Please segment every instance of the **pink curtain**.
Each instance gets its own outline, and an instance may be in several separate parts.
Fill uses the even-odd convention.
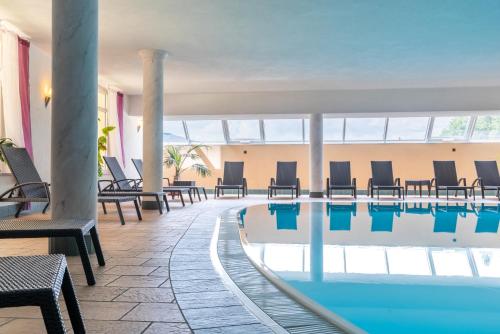
[[[31,131],[30,108],[29,78],[29,49],[30,45],[29,41],[18,38],[18,49],[19,71],[19,87],[21,107],[23,135],[25,148],[33,160],[32,138]]]
[[[124,97],[123,93],[118,92],[117,95],[117,109],[118,123],[120,142],[121,153],[123,165],[125,168],[125,163],[124,142],[124,134],[123,123],[123,101]]]

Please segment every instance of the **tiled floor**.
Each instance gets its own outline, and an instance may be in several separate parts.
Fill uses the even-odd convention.
[[[87,286],[79,257],[68,257],[69,266],[89,333],[220,333],[269,333],[269,329],[242,306],[239,300],[223,283],[211,264],[209,248],[216,219],[223,211],[229,208],[267,201],[264,196],[252,196],[245,200],[227,199],[205,201],[181,208],[179,204],[172,203],[170,213],[159,216],[156,211],[145,212],[143,222],[137,222],[133,207],[125,207],[126,226],[120,226],[116,213],[111,207],[107,216],[100,213],[99,232],[107,263],[105,267],[99,267],[94,257],[93,261],[97,284],[92,287]],[[35,307],[0,309],[0,333],[45,333],[40,311]],[[0,256],[42,254],[47,253],[47,239],[18,239],[0,241]],[[67,318],[65,310],[63,315]]]

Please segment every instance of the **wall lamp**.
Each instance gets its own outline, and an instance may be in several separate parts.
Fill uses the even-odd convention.
[[[46,109],[48,106],[48,105],[50,102],[52,94],[52,88],[48,86],[45,86],[44,93],[44,102]]]

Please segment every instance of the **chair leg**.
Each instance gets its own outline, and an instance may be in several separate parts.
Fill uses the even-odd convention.
[[[117,199],[115,202],[115,203],[118,213],[120,219],[121,225],[125,225],[125,221],[123,215],[120,203]]]
[[[92,239],[92,241],[98,261],[99,266],[105,266],[105,261],[104,257],[100,243],[96,227],[95,226],[89,231]]]
[[[160,197],[157,193],[157,195],[155,195],[155,197],[158,207],[160,215],[164,214],[163,213],[162,203],[160,199]]]
[[[63,334],[67,332],[64,325],[57,298],[54,295],[50,297],[50,300],[48,300],[40,306],[47,333],[52,334]]]
[[[486,198],[485,197],[485,193],[484,188],[481,187],[481,191],[482,199]],[[499,190],[497,190],[497,198],[498,196]]]
[[[95,285],[95,280],[90,261],[88,251],[86,246],[84,237],[83,233],[76,236],[75,237],[79,251],[81,260],[83,266],[87,281],[88,285]]]
[[[170,207],[168,202],[168,198],[166,194],[163,194],[163,198],[166,208],[167,212],[169,212],[170,211]]]
[[[240,190],[238,187],[237,192],[237,197],[239,200],[240,194]]]
[[[355,188],[353,189],[354,197],[356,200],[357,198],[357,189]]]
[[[193,200],[192,196],[191,191],[188,191],[188,195],[190,200],[190,203],[193,204]]]
[[[217,187],[215,187],[214,190],[214,199],[218,198],[217,197]]]
[[[15,214],[15,218],[18,218],[21,212],[24,207],[24,204],[20,204]]]
[[[107,210],[105,204],[105,202],[100,203],[102,204],[102,206],[104,214],[107,214]]]
[[[199,201],[201,201],[201,198],[200,193],[198,188],[195,188],[196,193]]]
[[[464,195],[465,199],[468,199],[467,189],[464,189]]]
[[[136,211],[139,222],[140,221],[142,220],[142,216],[141,213],[137,200],[133,200]]]
[[[50,203],[51,202],[47,203],[42,211],[43,215],[44,214],[46,213],[48,208],[49,208],[50,204]]]
[[[448,202],[449,198],[449,192],[447,188],[446,193],[446,199]]]
[[[76,297],[72,281],[68,270],[66,269],[63,279],[62,286],[62,291],[67,309],[74,333],[77,334],[81,334],[85,333],[85,327],[78,303],[77,297]]]
[[[209,199],[207,198],[207,194],[205,189],[203,186],[202,190],[204,194],[205,200]]]

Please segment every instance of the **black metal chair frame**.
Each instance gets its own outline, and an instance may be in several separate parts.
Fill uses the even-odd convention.
[[[327,197],[330,198],[333,194],[333,190],[351,190],[352,195],[356,200],[357,196],[357,182],[355,177],[351,179],[350,172],[350,161],[330,161],[330,177],[327,178],[326,183]],[[348,166],[348,179],[350,179],[350,184],[340,184],[336,183],[336,179],[332,173],[334,166],[334,164],[339,164],[339,166],[343,165]],[[346,183],[348,182],[343,182]]]
[[[295,193],[295,197],[298,198],[300,194],[301,189],[300,186],[300,180],[297,176],[295,179],[295,184],[283,185],[285,184],[277,184],[276,181],[279,178],[271,178],[270,183],[269,187],[268,185],[267,198],[269,199],[273,197],[273,193],[274,191],[274,196],[277,196],[277,190],[291,190],[291,194],[292,200],[294,197],[294,191]],[[280,163],[287,163],[285,162],[278,162],[277,165],[277,176],[278,176],[280,165]],[[285,167],[280,167],[283,168],[287,168]]]
[[[214,199],[221,196],[219,195],[224,195],[224,190],[237,190],[237,198],[240,199],[240,189],[242,194],[242,198],[248,195],[247,179],[243,177],[240,179],[242,180],[241,184],[235,184],[231,178],[227,182],[228,176],[227,178],[226,173],[228,173],[227,169],[231,170],[232,166],[236,166],[241,164],[241,171],[243,175],[243,162],[232,162],[226,161],[224,165],[224,177],[222,178],[219,177],[217,180],[217,184],[214,190]]]
[[[167,197],[165,192],[145,192],[138,186],[141,180],[122,178],[116,173],[118,173],[124,176],[124,172],[119,165],[115,157],[103,157],[109,169],[114,180],[101,180],[101,182],[108,182],[110,183],[99,192],[99,196],[127,197],[133,196],[137,197],[140,202],[140,197],[151,197],[155,198],[158,208],[160,214],[163,214],[163,210],[161,200],[162,197],[168,213],[170,210]],[[114,163],[117,165],[110,165]]]
[[[63,255],[39,255],[37,256],[21,256],[0,258],[0,276],[4,276],[0,280],[0,308],[9,307],[35,306],[40,307],[46,329],[48,334],[64,334],[66,330],[59,305],[58,297],[62,291],[74,334],[85,334],[85,326],[65,258]],[[42,276],[44,281],[39,281]]]
[[[431,187],[434,186],[436,194],[436,198],[439,198],[439,191],[446,191],[446,199],[449,200],[449,191],[455,191],[455,197],[457,197],[459,191],[464,191],[464,198],[468,200],[468,190],[472,193],[474,201],[475,199],[475,194],[473,186],[467,186],[466,178],[458,178],[456,172],[455,161],[433,161],[435,177],[431,181]],[[440,175],[443,171],[438,168],[448,167],[448,175]],[[441,183],[440,180],[440,176],[445,176],[444,179],[449,178]],[[449,183],[447,184],[441,184],[443,183]]]
[[[188,187],[174,187],[170,186],[170,180],[167,178],[163,178],[163,180],[167,180],[169,186],[167,187],[164,186],[162,190],[165,193],[170,194],[173,200],[178,195],[184,208],[185,204],[184,198],[182,192],[184,190],[188,192],[189,199],[191,204],[193,204],[193,201],[191,193],[191,189]],[[143,176],[142,159],[131,159],[134,166],[137,172],[140,177],[139,179],[131,179],[135,181],[135,185],[137,189],[142,189],[141,185],[143,181]],[[114,178],[115,176],[111,168],[109,168]],[[121,174],[125,175],[124,174],[120,166]],[[106,162],[109,157],[105,157]],[[115,159],[117,158],[112,158]]]
[[[89,255],[84,236],[88,233],[90,234],[95,251],[99,266],[105,266],[105,261],[99,239],[95,220],[79,220],[69,219],[67,220],[0,220],[0,239],[31,238],[45,238],[72,237],[76,242],[86,277],[88,285],[95,285],[95,279],[89,257]]]
[[[498,173],[498,167],[496,161],[475,161],[476,172],[478,176],[472,184],[473,190],[471,190],[471,195],[473,191],[474,193],[476,186],[480,188],[482,198],[485,199],[485,191],[490,190],[496,191],[496,196],[500,201],[500,184],[498,185],[486,184],[491,180],[485,181],[488,178],[484,178],[485,175],[482,175],[481,168],[481,164],[485,165],[487,164],[491,164],[491,167],[495,169],[490,172],[496,173],[495,177],[494,175],[489,175],[499,179],[500,179],[500,175]]]
[[[11,188],[0,194],[0,202],[11,202],[20,203],[15,215],[17,219],[27,203],[47,203],[41,212],[45,213],[50,205],[51,196],[50,196],[49,183],[42,181],[31,158],[25,148],[12,147],[3,145],[0,148],[6,161],[16,180],[16,184]],[[32,196],[34,191],[33,186],[37,186],[38,191],[44,189],[43,196]],[[16,157],[12,156],[17,154],[17,160],[21,160],[24,164],[23,166],[17,166],[15,163]],[[30,179],[27,183],[25,179]],[[29,176],[25,174],[29,172]]]
[[[405,195],[404,188],[401,184],[400,178],[393,178],[392,165],[392,161],[372,161],[372,176],[368,182],[367,191],[371,198],[375,197],[374,196],[375,189],[377,193],[377,199],[381,198],[380,197],[380,190],[387,190],[392,191],[394,198],[396,190],[398,193],[398,198],[403,199],[404,201]],[[380,184],[373,184],[373,177],[374,179],[373,171],[374,163],[384,163],[388,165],[388,167],[390,163],[390,178],[394,180],[391,184],[384,185]]]

